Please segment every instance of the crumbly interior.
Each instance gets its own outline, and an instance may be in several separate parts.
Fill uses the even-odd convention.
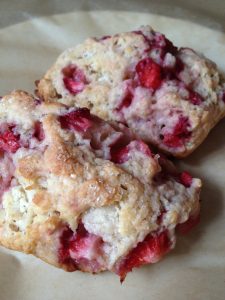
[[[100,239],[103,244],[101,257],[87,245],[79,250],[79,256],[75,250],[70,254],[73,259],[86,258],[77,268],[85,271],[98,272],[104,270],[112,270],[116,262],[125,256],[151,233],[168,230],[172,248],[175,243],[175,229],[178,224],[187,221],[191,215],[196,215],[199,210],[199,195],[202,181],[193,178],[187,187],[171,172],[166,171],[160,161],[160,155],[151,153],[147,145],[135,139],[133,135],[125,126],[112,123],[107,123],[83,110],[76,110],[57,103],[43,103],[22,91],[16,91],[9,95],[3,97],[0,103],[0,146],[1,150],[0,167],[2,184],[0,193],[1,197],[0,214],[0,244],[6,247],[35,255],[49,263],[67,270],[71,270],[66,261],[61,262],[59,255],[62,239],[62,234],[66,228],[75,233],[81,222],[90,236],[89,242],[93,248],[98,244]],[[113,146],[122,138],[125,145],[122,154],[115,147],[114,162],[111,151]],[[98,260],[98,266],[88,265],[85,261],[96,256]],[[165,164],[171,165],[164,158]]]
[[[225,88],[224,77],[219,73],[215,64],[203,56],[188,48],[177,48],[161,34],[146,26],[137,31],[119,34],[109,37],[87,39],[84,43],[69,49],[62,53],[55,63],[40,81],[38,85],[38,93],[46,101],[58,101],[70,106],[87,107],[95,114],[104,119],[120,121],[128,125],[136,133],[139,138],[156,145],[159,149],[178,157],[184,157],[191,153],[206,137],[212,128],[225,115],[224,92]]]

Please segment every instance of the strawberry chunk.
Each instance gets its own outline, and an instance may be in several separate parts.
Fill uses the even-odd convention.
[[[124,258],[116,265],[115,272],[120,276],[121,282],[124,280],[128,272],[132,271],[133,267],[139,267],[145,264],[157,262],[164,255],[169,251],[171,247],[171,243],[167,232],[166,230],[158,234],[151,234],[147,235],[143,242],[138,243],[138,245]]]
[[[62,69],[63,76],[64,74],[63,81],[66,88],[71,94],[75,95],[83,90],[86,84],[88,83],[84,74],[84,72],[75,65],[73,64],[72,64]]]
[[[14,153],[20,148],[19,135],[14,134],[12,130],[12,126],[11,128],[9,127],[6,131],[0,134],[0,149],[5,151],[7,152]]]
[[[116,145],[111,147],[111,161],[114,161],[112,162],[120,164],[124,163],[129,160],[129,153],[131,150],[135,150],[140,152],[146,155],[146,156],[150,156],[152,155],[151,151],[148,146],[148,145],[141,141],[137,140],[130,142],[129,144],[124,147],[119,147]]]
[[[177,47],[174,46],[172,42],[167,39],[163,34],[156,32],[154,32],[153,38],[149,38],[140,30],[137,31],[132,31],[137,34],[142,35],[146,42],[149,46],[149,49],[147,50],[151,50],[153,48],[161,49],[162,50],[161,53],[162,53],[164,57],[166,53],[169,52],[174,55],[176,55],[178,50]]]
[[[148,88],[153,88],[151,89],[156,90],[161,84],[162,80],[162,76],[161,67],[150,58],[147,58],[140,61],[139,62],[136,66],[136,70],[140,84],[141,84],[141,86]]]
[[[44,140],[45,136],[42,124],[41,122],[37,121],[34,126],[34,131],[33,136],[39,141],[40,141]]]
[[[181,173],[179,177],[180,177],[180,182],[186,187],[190,187],[192,183],[192,179],[193,179],[189,172],[185,171]]]
[[[183,72],[184,67],[184,63],[177,57],[176,57],[175,72],[176,75],[178,75],[182,70]],[[178,76],[174,76],[176,77]]]
[[[163,139],[163,143],[169,147],[179,147],[183,146],[184,142],[190,137],[191,133],[188,129],[189,123],[188,118],[184,117],[180,117],[180,118],[174,129],[172,133],[165,133],[162,138]]]
[[[119,105],[116,109],[116,111],[120,111],[124,109],[124,108],[128,108],[131,105],[133,97],[133,94],[130,89],[128,89],[124,97]]]
[[[79,225],[76,237],[70,244],[70,254],[72,258],[78,261],[80,260],[78,259],[85,259],[90,260],[95,259],[95,255],[100,255],[101,252],[102,240],[101,238],[93,234],[88,233],[85,229],[83,225]],[[83,227],[82,229],[79,227]]]
[[[166,52],[170,52],[171,54],[176,55],[178,51],[178,48],[175,46],[174,46],[172,42],[166,38],[165,39],[165,44],[166,44],[164,49],[165,49]]]
[[[169,134],[165,134],[164,137],[163,141],[165,145],[167,145],[169,147],[179,147],[183,145],[183,144],[180,138],[177,136],[173,134],[167,133]]]
[[[200,222],[200,215],[199,213],[196,215],[188,217],[190,218],[185,222],[177,225],[176,228],[179,233],[184,235],[190,232],[192,229],[193,228]]]
[[[130,143],[130,147],[131,149],[135,149],[140,152],[141,152],[147,156],[150,156],[148,157],[152,156],[151,150],[150,149],[148,145],[143,142],[139,140],[135,140],[137,141],[133,141]]]
[[[165,35],[158,33],[156,33],[152,42],[152,46],[156,48],[161,48],[163,51],[163,55],[164,57],[166,53],[169,52],[174,55],[176,55],[178,50],[177,47],[174,46],[172,42],[165,37]]]
[[[59,120],[61,124],[61,127],[65,129],[71,129],[80,132],[85,132],[90,128],[91,128],[93,124],[91,115],[89,109],[85,108],[79,108],[79,109],[72,111],[66,114],[59,117]]]
[[[70,242],[73,238],[74,233],[73,232],[69,227],[66,227],[62,233],[62,234],[60,237],[60,247],[58,253],[58,257],[59,263],[64,264],[66,265],[68,270],[70,271],[74,271],[78,269],[77,263],[71,258],[69,254]]]
[[[119,164],[126,163],[124,162],[128,161],[129,157],[129,151],[130,151],[128,146],[126,146],[122,148],[112,147],[110,152],[111,154],[111,161],[115,163]]]
[[[200,105],[203,101],[203,98],[198,93],[193,91],[189,91],[189,100],[192,104],[196,105]]]
[[[69,271],[73,271],[79,268],[79,266],[87,269],[93,272],[97,272],[100,267],[100,262],[99,264],[98,259],[102,254],[102,247],[103,243],[102,238],[88,232],[82,223],[80,223],[75,233],[68,227],[65,228],[60,238],[60,247],[58,253],[58,258],[60,263],[66,265]]]

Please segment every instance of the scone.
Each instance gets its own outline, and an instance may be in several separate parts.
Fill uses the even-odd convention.
[[[189,229],[197,222],[199,213],[199,195],[201,187],[200,179],[192,178],[188,172],[179,173],[171,162],[159,154],[154,154],[144,142],[136,139],[131,131],[124,125],[106,122],[91,114],[87,108],[70,108],[58,103],[43,103],[22,91],[16,91],[0,100],[0,144],[1,196],[0,219],[0,244],[8,248],[32,254],[51,264],[69,271],[80,270],[93,273],[108,270],[115,272],[123,280],[129,271],[144,264],[157,262],[160,258],[174,247],[176,239],[175,231],[178,227],[182,231]]]
[[[225,83],[224,79],[213,62],[189,48],[176,48],[163,34],[156,32],[147,26],[137,31],[108,36],[99,39],[95,38],[88,39],[83,43],[62,53],[54,64],[37,85],[38,94],[46,101],[61,101],[70,106],[87,107],[93,113],[106,120],[113,120],[122,122],[134,130],[137,136],[145,141],[153,144],[163,151],[177,157],[184,157],[190,154],[203,141],[214,126],[225,114]]]

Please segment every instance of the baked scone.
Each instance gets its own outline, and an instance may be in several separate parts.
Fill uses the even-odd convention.
[[[107,122],[91,114],[87,108],[70,108],[58,103],[43,103],[22,91],[16,91],[0,100],[0,160],[1,182],[0,231],[0,244],[8,248],[32,254],[51,264],[69,271],[80,270],[93,273],[108,270],[115,272],[123,280],[128,272],[133,268],[144,264],[157,262],[162,256],[174,247],[176,238],[174,230],[178,227],[182,232],[196,224],[199,213],[199,195],[201,187],[201,181],[192,177],[188,172],[179,173],[171,162],[159,154],[154,154],[144,142],[137,140],[129,129],[123,125]]]
[[[99,38],[89,38],[83,43],[62,53],[54,64],[37,85],[38,94],[46,101],[63,101],[63,103],[71,106],[86,107],[93,113],[106,120],[113,120],[122,122],[134,130],[138,137],[155,145],[163,151],[177,157],[184,157],[190,154],[203,141],[214,126],[225,114],[225,83],[224,79],[213,62],[189,48],[177,48],[163,35],[146,26],[136,31]]]

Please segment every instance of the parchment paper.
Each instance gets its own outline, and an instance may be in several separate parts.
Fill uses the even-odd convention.
[[[222,121],[211,133],[208,138],[199,149],[184,161],[179,164],[204,180],[204,185],[202,193],[202,212],[200,225],[187,236],[179,237],[176,249],[159,263],[138,269],[129,275],[121,287],[118,277],[107,272],[96,276],[79,272],[67,273],[50,266],[33,257],[0,248],[0,300],[61,300],[114,299],[185,300],[225,300],[225,294],[225,160],[225,121]],[[212,59],[225,71],[225,38],[224,34],[196,24],[169,18],[156,16],[148,14],[119,12],[99,12],[80,12],[35,19],[0,30],[0,95],[4,95],[13,89],[20,88],[32,92],[34,88],[34,80],[40,78],[47,68],[53,63],[60,52],[66,48],[80,42],[86,37],[132,30],[143,24],[151,24],[154,28],[163,32],[178,45],[193,47]]]

